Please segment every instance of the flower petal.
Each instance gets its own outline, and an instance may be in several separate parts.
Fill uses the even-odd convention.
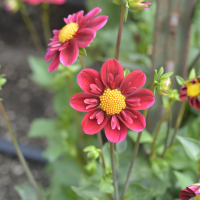
[[[96,17],[89,22],[84,25],[83,27],[86,28],[90,28],[96,31],[102,28],[106,23],[108,19],[108,16],[100,16]]]
[[[95,95],[99,96],[102,95],[105,89],[105,87],[103,83],[102,82],[100,73],[95,70],[91,69],[83,69],[78,75],[78,76],[77,80],[79,85],[84,92]]]
[[[146,125],[146,121],[143,115],[139,112],[138,111],[127,108],[120,112],[119,117],[129,129],[139,132],[143,130],[144,129]]]
[[[96,33],[93,29],[87,28],[81,28],[83,29],[79,29],[79,30],[76,37],[75,38],[77,44],[79,48],[82,48],[87,46],[92,42],[96,35]]]
[[[76,60],[78,56],[79,52],[78,46],[75,40],[73,39],[71,40],[70,40],[66,48],[61,51],[60,52],[60,60],[62,64],[67,66],[73,64]]]
[[[50,60],[56,55],[57,51],[53,51],[49,50],[49,52],[48,50],[45,56],[45,61],[49,61]]]
[[[86,114],[82,121],[81,125],[82,129],[86,134],[90,134],[90,135],[94,134],[98,132],[104,127],[107,122],[107,116],[105,112],[100,109],[96,109],[95,111],[90,112]]]
[[[138,91],[131,95],[126,98],[126,105],[130,108],[136,110],[142,110],[146,109],[150,107],[154,104],[155,98],[153,93],[148,89],[142,89]]]
[[[119,88],[122,81],[124,77],[124,74],[123,69],[121,65],[117,60],[113,59],[108,59],[103,65],[101,69],[101,77],[104,84],[105,85],[109,88],[113,90]]]
[[[52,72],[56,70],[58,67],[60,63],[59,57],[59,53],[57,53],[55,57],[50,64],[48,68],[48,71]]]
[[[107,121],[107,124],[105,126],[105,134],[108,140],[113,143],[120,142],[121,142],[126,138],[127,134],[127,129],[123,122],[115,115],[112,115],[111,117],[110,115]],[[114,127],[112,120],[117,125],[115,126]]]
[[[83,93],[78,93],[74,95],[73,95],[70,100],[70,104],[75,110],[83,112],[89,112],[95,110],[96,110],[96,109],[99,105],[99,98],[94,96],[95,95]]]
[[[99,13],[101,12],[101,8],[97,7],[93,9],[85,15],[83,20],[84,20],[85,23],[89,21],[90,20]]]
[[[184,84],[184,86],[182,86],[180,92],[179,99],[183,101],[184,100],[187,98],[187,88]]]
[[[120,91],[121,89],[122,94],[126,96],[134,93],[138,90],[145,84],[146,80],[146,75],[140,70],[135,70],[125,77],[120,86]]]

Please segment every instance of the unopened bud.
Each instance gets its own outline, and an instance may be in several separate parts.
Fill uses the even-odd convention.
[[[85,152],[87,152],[87,157],[91,159],[97,159],[98,158],[100,154],[100,150],[98,149],[94,146],[89,146],[85,148],[84,151]]]
[[[150,8],[150,6],[153,4],[150,2],[145,2],[142,0],[128,0],[129,8],[133,10],[144,10]]]
[[[162,96],[167,96],[168,94],[168,90],[170,89],[171,83],[171,78],[164,78],[166,79],[161,79],[156,88],[157,92]]]

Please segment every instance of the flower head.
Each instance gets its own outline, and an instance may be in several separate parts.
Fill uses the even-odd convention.
[[[187,187],[186,188],[186,189],[181,190],[180,196],[179,196],[181,200],[189,200],[191,198],[196,196],[198,200],[200,200],[200,183],[196,183],[196,184],[191,185]]]
[[[70,101],[70,105],[75,109],[82,112],[88,112],[83,119],[81,126],[84,132],[91,135],[96,133],[105,127],[105,133],[108,140],[114,143],[123,141],[127,134],[127,127],[135,131],[141,131],[145,128],[146,124],[144,116],[136,110],[143,110],[148,108],[154,104],[154,94],[148,89],[140,89],[144,84],[146,80],[146,75],[142,71],[138,70],[133,71],[124,78],[124,73],[121,65],[116,59],[108,59],[103,65],[101,69],[101,74],[93,69],[85,69],[80,72],[78,76],[78,84],[85,93],[80,93],[73,95]]]
[[[191,80],[186,81],[185,84],[181,87],[180,94],[179,96],[180,100],[185,100],[187,97],[190,105],[190,106],[195,107],[195,109],[199,110],[200,108],[200,78],[198,77],[199,78],[195,78]]]
[[[97,7],[92,10],[84,16],[83,17],[84,11],[80,11],[72,15],[69,15],[68,18],[64,18],[64,20],[66,24],[61,30],[55,30],[53,31],[54,37],[49,40],[53,41],[48,45],[50,46],[45,57],[46,62],[53,58],[53,59],[49,67],[49,71],[55,71],[58,67],[60,62],[64,65],[68,66],[69,65],[73,64],[77,58],[79,54],[79,48],[83,48],[87,46],[92,42],[96,35],[96,31],[100,29],[106,24],[108,17],[109,16],[101,16],[95,17],[97,14],[101,12],[101,9]]]
[[[150,2],[146,2],[143,0],[128,0],[129,4],[129,8],[133,10],[145,10],[149,8],[151,8],[149,7],[153,4]]]
[[[67,1],[65,0],[19,0],[22,1],[27,2],[29,4],[33,5],[37,5],[43,3],[52,4],[56,4],[61,5],[65,3]]]

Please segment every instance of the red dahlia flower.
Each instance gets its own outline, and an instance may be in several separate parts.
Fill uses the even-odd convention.
[[[190,200],[188,199],[195,197],[195,195],[197,199],[200,200],[200,183],[196,183],[198,184],[194,184],[190,186],[186,187],[186,189],[182,190],[181,189],[181,193],[180,196],[179,196],[181,200]]]
[[[69,15],[68,18],[64,18],[64,20],[66,24],[61,30],[55,30],[53,31],[54,37],[49,40],[53,41],[48,45],[50,46],[45,57],[46,62],[53,58],[53,59],[49,67],[49,71],[55,71],[58,67],[60,62],[64,65],[68,66],[69,65],[73,64],[77,58],[79,54],[79,48],[83,48],[87,46],[92,42],[96,35],[96,31],[100,29],[106,24],[108,17],[109,16],[99,16],[94,18],[97,14],[101,12],[101,9],[97,7],[92,10],[87,14],[83,17],[84,11],[80,11],[72,15]]]
[[[200,108],[200,97],[199,99],[200,91],[200,78],[196,78],[191,81],[187,81],[185,85],[183,86],[182,87],[180,91],[180,95],[179,96],[180,100],[185,100],[187,97],[190,105],[190,106],[195,107],[195,109],[199,110]]]
[[[153,105],[154,101],[154,95],[149,89],[143,89],[139,90],[144,84],[146,80],[146,76],[141,70],[136,70],[132,72],[124,78],[124,73],[121,65],[116,59],[108,59],[103,65],[100,73],[92,69],[85,69],[80,72],[77,79],[80,87],[86,93],[80,93],[73,95],[70,101],[70,105],[75,109],[82,112],[88,112],[83,119],[81,126],[84,132],[91,135],[97,133],[104,127],[106,136],[109,141],[114,143],[123,141],[127,134],[127,127],[135,131],[141,131],[145,128],[146,124],[144,116],[136,110],[141,110],[146,109]]]
[[[37,5],[41,3],[54,4],[62,5],[63,4],[67,1],[65,0],[22,0],[20,1],[24,1],[28,3],[29,4],[33,5]]]

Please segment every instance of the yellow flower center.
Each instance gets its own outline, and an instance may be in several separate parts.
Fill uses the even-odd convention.
[[[75,35],[77,33],[79,26],[77,23],[72,23],[65,25],[61,30],[59,34],[59,40],[62,44],[63,43],[72,39],[73,39],[73,35]]]
[[[197,82],[193,84],[193,83],[190,82],[186,84],[187,88],[187,96],[191,97],[195,97],[199,95],[200,93],[200,84],[196,79]]]
[[[119,114],[123,108],[124,110],[126,106],[125,100],[125,96],[122,95],[121,92],[116,89],[114,90],[106,89],[103,94],[104,95],[100,96],[100,106],[102,110],[103,110],[109,115]]]

